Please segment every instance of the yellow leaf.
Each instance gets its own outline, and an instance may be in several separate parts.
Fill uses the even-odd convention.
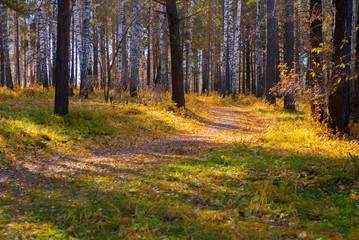
[[[341,63],[339,67],[343,68],[344,70],[345,68],[345,64],[343,63]]]

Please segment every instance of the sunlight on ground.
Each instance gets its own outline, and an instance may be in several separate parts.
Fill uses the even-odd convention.
[[[241,239],[341,239],[355,239],[359,234],[359,182],[358,141],[349,136],[345,140],[330,136],[321,128],[310,122],[308,108],[302,104],[298,105],[299,112],[291,113],[283,111],[280,106],[270,106],[251,96],[240,96],[238,100],[223,99],[216,95],[206,96],[187,95],[187,109],[175,109],[168,96],[160,96],[163,101],[157,104],[158,96],[144,95],[137,99],[130,99],[129,104],[121,103],[107,104],[103,102],[101,93],[93,94],[88,101],[76,96],[71,99],[69,116],[63,117],[54,116],[52,106],[53,91],[29,89],[18,93],[1,90],[0,105],[0,238],[83,239]]]

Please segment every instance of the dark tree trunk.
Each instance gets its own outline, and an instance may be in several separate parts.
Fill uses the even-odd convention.
[[[350,67],[350,53],[351,45],[350,38],[352,26],[352,16],[353,12],[352,5],[352,0],[332,0],[335,9],[334,22],[334,35],[333,39],[334,49],[332,59],[334,66],[331,84],[331,93],[329,96],[328,108],[329,112],[329,124],[330,130],[334,133],[338,132],[342,134],[348,130],[347,127],[349,123],[349,117],[350,103],[349,99],[350,91],[349,87]],[[345,67],[341,65],[345,63]]]
[[[202,65],[202,93],[208,93],[209,89],[209,56],[209,52],[206,48],[203,52]]]
[[[311,96],[311,108],[312,118],[322,123],[326,117],[325,106],[325,87],[324,80],[321,67],[321,59],[322,53],[318,51],[313,51],[313,49],[318,49],[322,41],[322,0],[310,0],[310,19],[311,17],[310,26],[310,54],[308,70],[308,83],[310,90]]]
[[[18,88],[21,88],[21,83],[20,66],[20,56],[19,39],[19,20],[18,13],[15,13],[15,63],[16,79],[14,79],[14,81]]]
[[[62,0],[58,2],[58,22],[57,31],[58,35],[57,40],[56,66],[55,71],[55,114],[65,115],[68,114],[68,103],[69,84],[68,86],[69,70],[68,59],[70,38],[69,40],[70,32],[70,5],[69,0]]]
[[[0,74],[1,82],[1,86],[4,87],[6,82],[5,79],[5,69],[4,52],[3,43],[2,24],[0,24],[0,68],[1,76]]]
[[[355,50],[356,50],[354,66],[354,76],[358,76],[353,80],[353,86],[351,104],[351,119],[355,121],[359,121],[359,30],[356,31],[356,35]],[[356,27],[355,28],[359,26],[359,3],[357,3],[356,6],[357,7],[356,12],[357,10],[356,19],[357,21],[354,27]]]
[[[172,81],[172,99],[176,104],[177,107],[185,107],[184,88],[183,83],[184,79],[183,70],[183,53],[180,45],[181,43],[181,37],[179,28],[180,24],[178,17],[177,12],[176,0],[166,0],[166,7],[168,18],[169,27],[170,33],[171,59]]]
[[[274,95],[271,92],[271,88],[275,87],[274,86],[275,80],[275,73],[276,69],[275,64],[275,31],[276,23],[274,11],[275,11],[275,1],[273,0],[267,0],[267,31],[266,35],[267,43],[267,47],[266,54],[267,52],[266,71],[266,82],[265,87],[266,101],[272,104],[275,104],[276,100]]]
[[[293,17],[294,11],[294,4],[292,0],[286,0],[285,3],[285,20],[284,27],[285,31],[284,38],[284,62],[287,66],[287,70],[288,70],[287,74],[289,74],[294,67],[294,45],[295,41],[294,36],[294,21]],[[294,94],[290,93],[288,93],[284,95],[284,109],[287,110],[295,110],[295,107]],[[290,92],[293,89],[289,89]]]
[[[251,83],[250,80],[250,40],[246,40],[246,47],[247,45],[246,52],[246,93],[249,94],[250,92]]]

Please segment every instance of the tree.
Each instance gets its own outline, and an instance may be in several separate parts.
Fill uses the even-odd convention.
[[[256,17],[256,52],[255,59],[256,65],[255,63],[256,69],[256,82],[257,90],[256,95],[259,97],[263,96],[264,92],[264,85],[262,73],[262,54],[261,33],[261,24],[262,18],[261,20],[262,10],[262,0],[257,0]]]
[[[1,4],[1,14],[2,32],[2,36],[3,54],[4,68],[2,72],[4,72],[6,85],[9,89],[14,89],[14,86],[12,78],[11,67],[9,49],[9,36],[7,11],[5,4]]]
[[[31,14],[30,0],[27,0],[27,15],[28,13],[27,20],[27,32],[28,44],[27,59],[30,69],[30,84],[31,86],[34,85],[33,67],[32,50],[31,32],[31,19],[30,12]]]
[[[241,14],[242,4],[242,0],[238,0],[237,11],[237,15],[235,32],[234,49],[232,76],[232,90],[231,90],[233,98],[235,96],[237,88],[237,78],[240,73],[238,71],[238,57],[239,53],[240,35],[240,30]]]
[[[322,57],[322,51],[320,51],[320,47],[322,42],[322,0],[310,0],[310,18],[309,22],[310,38],[310,51],[308,71],[308,83],[310,91],[311,104],[311,108],[312,118],[322,123],[324,122],[326,116],[325,105],[325,87],[324,80],[321,67]]]
[[[194,22],[194,16],[193,18],[194,12],[194,0],[191,0],[190,11],[190,28],[189,33],[188,52],[188,68],[187,66],[186,71],[185,90],[187,94],[190,90],[190,85],[192,73],[193,65],[193,52],[192,48],[193,42],[193,32],[194,26],[193,28]]]
[[[171,58],[172,82],[172,99],[175,103],[178,108],[185,107],[184,88],[183,84],[184,78],[182,61],[183,63],[183,54],[181,46],[180,24],[177,12],[177,7],[176,0],[166,0],[166,8],[170,33]]]
[[[273,0],[267,0],[267,37],[266,35],[267,42],[267,46],[266,51],[267,55],[266,68],[266,82],[265,87],[266,101],[272,104],[274,104],[276,101],[275,97],[271,91],[271,90],[274,86],[275,80],[275,73],[276,69],[275,62],[275,33],[276,29],[275,28],[276,24],[275,15],[275,1]]]
[[[139,55],[139,40],[140,42],[139,35],[140,27],[139,16],[140,4],[139,0],[134,0],[133,3],[133,20],[132,33],[131,54],[131,66],[130,87],[130,92],[131,96],[136,96],[137,94],[138,77],[140,56]]]
[[[83,38],[82,48],[82,52],[80,55],[81,59],[80,64],[81,79],[80,80],[80,95],[81,95],[86,98],[88,97],[89,89],[89,84],[90,84],[88,80],[89,57],[90,41],[90,4],[91,0],[84,0],[84,7],[83,26],[83,30],[82,34]]]
[[[46,4],[45,0],[41,0],[39,3],[38,23],[39,36],[40,56],[40,61],[39,63],[40,67],[40,71],[39,73],[41,82],[44,88],[48,88],[49,86],[49,82],[47,68],[47,59],[46,55],[47,41],[47,29],[46,22],[47,24],[46,9]]]
[[[57,41],[56,64],[54,77],[55,85],[55,114],[64,115],[68,114],[68,108],[69,102],[68,98],[69,90],[69,61],[70,29],[70,21],[71,17],[70,12],[70,4],[69,0],[59,0],[58,3],[58,12],[57,37]]]
[[[287,73],[290,73],[294,67],[294,45],[295,41],[294,34],[294,4],[292,0],[285,0],[285,20],[284,27],[285,31],[284,38],[284,63],[286,64],[287,68]],[[284,96],[284,109],[287,110],[295,110],[294,94],[290,93],[286,93]],[[289,92],[294,91],[291,89],[289,89]]]
[[[159,72],[158,70],[159,81],[157,81],[160,85],[160,87],[166,89],[167,91],[168,81],[167,72],[166,43],[166,34],[167,24],[166,7],[165,5],[161,5],[160,24],[159,48]]]
[[[228,23],[229,15],[229,5],[228,0],[223,0],[223,49],[222,68],[221,90],[221,96],[225,97],[226,91],[226,84],[228,76],[229,68],[229,62],[228,57],[229,53],[228,38],[228,29],[229,21]]]
[[[349,87],[351,46],[350,38],[352,26],[352,16],[353,12],[352,5],[353,4],[352,0],[333,0],[332,3],[335,9],[334,18],[334,28],[333,45],[334,49],[332,59],[334,66],[331,82],[331,91],[329,95],[328,109],[329,119],[329,128],[334,133],[340,133],[342,134],[348,131],[347,127],[349,123],[350,101],[349,102],[350,91]]]

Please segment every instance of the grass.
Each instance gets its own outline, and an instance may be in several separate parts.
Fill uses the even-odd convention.
[[[343,139],[327,134],[324,129],[310,122],[307,105],[299,104],[299,112],[287,113],[277,106],[270,106],[250,96],[242,96],[236,101],[215,96],[187,95],[187,109],[175,110],[167,97],[163,95],[161,103],[156,103],[155,96],[141,96],[126,103],[104,104],[100,94],[93,94],[88,101],[75,96],[70,101],[71,111],[67,117],[53,116],[53,91],[31,89],[18,92],[0,91],[0,239],[359,239],[359,143],[351,135]],[[127,149],[137,145],[146,145],[175,134],[180,135],[199,131],[215,120],[210,110],[216,108],[226,109],[238,106],[242,112],[237,115],[254,131],[227,130],[225,136],[216,136],[212,139],[219,142],[213,147],[201,149],[197,143],[189,153],[163,152],[161,146],[137,153]],[[261,131],[256,130],[258,124],[265,126]]]

